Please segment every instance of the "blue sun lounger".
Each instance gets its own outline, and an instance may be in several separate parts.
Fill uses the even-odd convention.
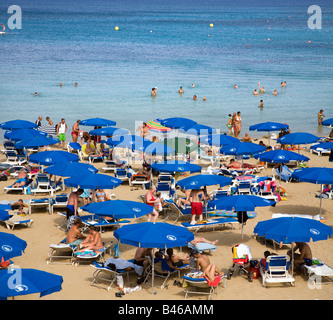
[[[87,228],[92,225],[99,229],[100,233],[102,230],[102,228],[115,226],[116,227],[128,224],[132,221],[128,220],[120,219],[118,220],[113,222],[109,221],[103,217],[99,217],[92,215],[88,215],[86,216],[82,216],[80,217],[82,222],[85,224],[86,228]]]
[[[190,230],[195,228],[195,232],[193,233],[197,233],[199,230],[207,228],[213,228],[213,232],[215,229],[215,227],[223,226],[226,224],[231,224],[233,230],[233,225],[234,223],[238,223],[238,220],[233,218],[219,218],[217,219],[208,219],[200,223],[193,224],[193,225],[189,222],[187,222],[181,223],[182,226]]]

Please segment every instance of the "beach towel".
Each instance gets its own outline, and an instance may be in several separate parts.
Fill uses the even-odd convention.
[[[204,276],[204,277],[206,280],[209,286],[213,287],[217,287],[220,282],[220,281],[222,277],[223,276],[215,276],[215,279],[212,281],[211,281]]]
[[[137,274],[141,276],[143,271],[143,266],[140,266],[133,263],[127,260],[125,260],[120,258],[114,259],[116,258],[110,258],[105,262],[104,266],[106,266],[106,267],[110,264],[114,264],[116,268],[116,270],[123,270],[129,267],[134,269]]]

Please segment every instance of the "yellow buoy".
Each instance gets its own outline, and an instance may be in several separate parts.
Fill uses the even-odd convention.
[[[210,26],[211,27],[215,26],[211,23]]]
[[[117,27],[116,25],[115,30],[118,31],[119,29],[118,25]]]

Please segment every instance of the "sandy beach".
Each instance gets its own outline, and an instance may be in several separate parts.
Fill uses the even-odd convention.
[[[35,221],[30,228],[23,226],[17,226],[13,231],[7,230],[5,224],[1,222],[0,231],[12,233],[26,241],[27,247],[23,255],[12,259],[15,264],[23,268],[34,268],[61,275],[64,281],[60,292],[45,296],[41,300],[120,300],[124,301],[137,300],[184,300],[183,288],[172,285],[177,276],[172,276],[168,281],[168,287],[161,290],[157,288],[157,294],[151,294],[151,282],[142,285],[142,290],[129,293],[121,298],[114,297],[119,290],[114,287],[109,291],[91,286],[92,277],[94,269],[88,265],[77,266],[61,264],[47,264],[50,244],[59,243],[65,236],[65,232],[58,228],[63,218],[56,213],[61,209],[55,209],[53,216],[43,209],[34,209],[29,217]],[[295,274],[296,284],[294,288],[289,285],[273,285],[267,288],[263,287],[260,276],[251,283],[246,277],[235,273],[226,283],[226,288],[220,287],[218,295],[213,295],[212,300],[328,300],[333,298],[333,285],[324,285],[314,289],[308,287],[307,279],[301,274]],[[282,181],[282,186],[287,192],[287,200],[278,202],[276,207],[256,208],[257,216],[253,219],[249,219],[244,227],[244,243],[250,247],[253,258],[263,258],[265,249],[282,254],[286,253],[290,246],[285,246],[274,251],[272,246],[266,246],[254,238],[253,231],[255,225],[260,221],[270,219],[273,213],[302,214],[317,215],[319,211],[319,199],[315,197],[315,192],[319,191],[320,186],[311,183],[299,182],[286,183]],[[233,229],[228,227],[218,229],[214,231],[203,231],[198,234],[210,240],[218,239],[217,250],[208,258],[225,272],[232,266],[232,256],[231,247],[241,242],[241,229],[238,225]],[[310,242],[310,246],[314,257],[321,259],[329,266],[333,266],[333,253],[332,238],[324,241]],[[113,190],[118,199],[141,201],[139,197],[147,191],[140,188],[130,188],[127,183]],[[5,194],[3,188],[12,184],[15,180],[11,177],[8,181],[0,182],[0,199],[12,201],[20,199],[41,198],[47,195],[34,196],[11,193]],[[309,158],[308,167],[327,167],[332,168],[333,164],[328,161],[328,155],[320,157],[315,154],[310,154],[308,145],[306,150],[300,152]],[[333,226],[333,200],[323,199],[322,204],[322,216],[326,217],[328,226]],[[133,259],[136,248],[125,244],[120,244],[121,259]],[[106,242],[113,241],[113,245],[118,242],[113,235],[113,230],[107,229],[102,234],[102,240]],[[129,283],[124,276],[125,287],[136,286],[137,274],[131,273]],[[39,294],[17,297],[16,300],[22,300],[39,299]],[[272,175],[272,165],[257,175]],[[194,295],[189,298],[196,300],[206,300],[205,296]],[[132,223],[147,221],[147,216],[137,219],[133,219]],[[93,165],[100,170],[103,166],[103,162],[97,162]],[[208,162],[200,161],[201,166],[207,166]],[[216,186],[208,187],[208,191],[215,190]],[[255,164],[256,160],[251,158],[248,162]],[[188,221],[189,217],[177,222]],[[1,155],[0,161],[4,161],[5,157]],[[70,188],[66,188],[66,193],[70,193]],[[156,284],[161,283],[161,279],[157,279]],[[189,252],[185,246],[182,251]]]

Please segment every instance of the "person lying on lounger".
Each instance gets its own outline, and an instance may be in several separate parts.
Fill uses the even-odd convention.
[[[227,168],[238,169],[243,169],[241,168],[247,169],[251,169],[261,167],[258,165],[254,165],[246,163],[244,163],[234,160],[236,159],[231,159],[229,164],[225,164],[225,165]]]
[[[14,188],[18,188],[26,186],[28,181],[27,178],[27,173],[23,172],[20,172],[18,176],[18,178],[15,183],[10,187]]]
[[[188,254],[184,254],[176,253],[174,252],[173,248],[168,248],[167,251],[167,260],[171,261],[171,263],[174,267],[178,267],[178,268],[186,264],[189,264],[189,258],[190,258]]]

